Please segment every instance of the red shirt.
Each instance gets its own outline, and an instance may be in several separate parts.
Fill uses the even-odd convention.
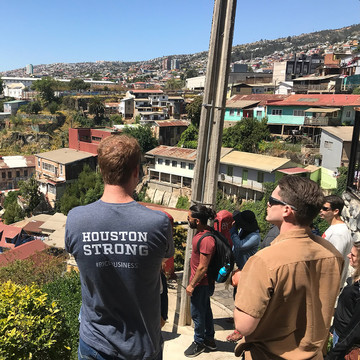
[[[215,239],[211,236],[207,236],[203,238],[200,244],[200,252],[198,250],[198,242],[202,235],[208,232],[210,232],[207,230],[199,232],[193,237],[192,242],[192,253],[190,261],[191,274],[190,278],[190,282],[192,280],[199,265],[200,259],[200,253],[212,256],[215,251]],[[200,282],[196,284],[196,286],[201,285],[208,285],[208,279],[206,273]]]

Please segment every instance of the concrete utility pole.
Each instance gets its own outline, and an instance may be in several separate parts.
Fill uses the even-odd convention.
[[[194,171],[194,179],[192,189],[192,196],[191,203],[203,204],[214,208],[216,199],[216,195],[221,146],[229,71],[236,7],[236,0],[215,0],[208,58],[205,87],[200,122],[196,164]],[[187,325],[191,323],[189,308],[189,298],[186,293],[186,289],[190,275],[190,259],[192,239],[195,234],[195,230],[189,229],[187,239],[181,297],[179,325]]]

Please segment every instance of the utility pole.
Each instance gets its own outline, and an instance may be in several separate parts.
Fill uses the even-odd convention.
[[[192,191],[191,204],[202,204],[214,208],[215,206],[220,158],[221,144],[224,120],[226,99],[232,44],[236,7],[236,0],[214,0],[214,7],[208,58],[205,87],[200,121],[197,154]],[[190,302],[185,290],[188,284],[190,275],[190,259],[192,239],[195,234],[195,230],[189,229],[188,232],[181,295],[179,325],[189,325],[191,321],[189,310]]]

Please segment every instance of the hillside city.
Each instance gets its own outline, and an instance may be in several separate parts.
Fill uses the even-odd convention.
[[[176,252],[171,272],[183,269],[186,238],[187,211],[190,205],[196,164],[201,112],[206,81],[207,52],[192,54],[168,55],[149,60],[130,62],[100,60],[95,62],[43,64],[24,64],[23,68],[4,71],[0,75],[0,278],[17,277],[21,271],[24,285],[32,281],[45,285],[47,275],[53,279],[64,271],[63,264],[69,269],[77,268],[74,259],[66,254],[64,242],[67,215],[72,208],[97,201],[103,192],[103,183],[97,167],[97,149],[101,140],[115,134],[127,134],[138,139],[142,151],[141,180],[136,189],[135,199],[150,207],[166,211],[174,219]],[[288,175],[296,175],[316,181],[326,194],[342,195],[347,191],[353,195],[344,195],[346,202],[345,218],[354,239],[360,238],[360,150],[358,146],[360,121],[360,23],[345,28],[270,40],[263,39],[254,43],[233,46],[228,81],[217,186],[216,211],[252,210],[257,216],[262,239],[269,229],[269,224],[265,221],[267,200],[279,180]],[[66,316],[70,322],[72,358],[76,358],[77,320],[81,299],[78,278],[73,277],[61,291],[68,293],[72,291],[77,302]],[[27,260],[48,264],[48,256],[57,260],[37,272],[22,265],[23,271],[16,269],[14,262]],[[322,233],[328,225],[318,217],[315,224]]]

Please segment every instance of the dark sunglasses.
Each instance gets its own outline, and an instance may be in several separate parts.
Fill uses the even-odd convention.
[[[328,207],[324,206],[320,209],[323,211],[328,211],[332,208],[330,207]]]
[[[275,198],[271,196],[270,196],[268,200],[268,204],[271,206],[278,205],[288,206],[294,210],[297,211],[296,207],[294,207],[294,206],[287,203],[281,200]]]

